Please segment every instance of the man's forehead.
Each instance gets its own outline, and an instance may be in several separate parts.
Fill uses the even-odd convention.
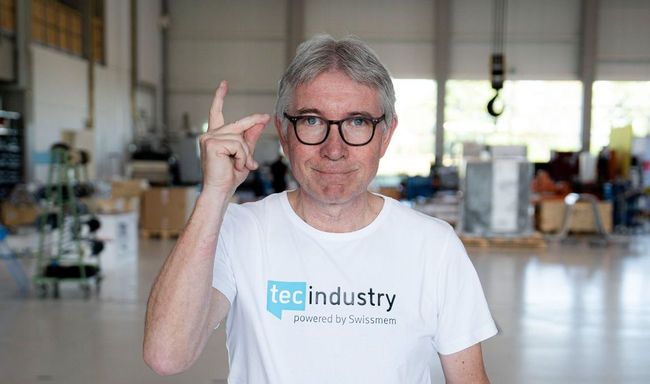
[[[373,87],[366,83],[354,79],[342,70],[329,70],[320,73],[314,77],[297,85],[296,89],[300,88],[325,87],[329,85],[336,84],[336,86],[344,86],[366,88],[371,91],[376,91]]]
[[[353,113],[357,112],[374,114],[382,111],[378,90],[355,80],[341,72],[326,72],[319,75],[311,81],[298,85],[295,90],[292,102],[292,110],[296,112],[305,113],[321,113],[333,109],[339,112],[346,113]]]

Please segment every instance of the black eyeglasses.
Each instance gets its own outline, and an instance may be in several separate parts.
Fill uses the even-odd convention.
[[[307,115],[291,116],[284,112],[284,115],[293,125],[297,139],[303,144],[308,145],[319,145],[326,141],[329,134],[331,125],[335,124],[338,125],[339,134],[344,142],[351,146],[362,146],[368,144],[373,138],[377,124],[385,120],[385,114],[378,118],[359,116],[355,116],[340,120],[328,120],[315,115]]]

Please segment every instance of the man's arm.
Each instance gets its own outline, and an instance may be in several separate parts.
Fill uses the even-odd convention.
[[[447,355],[439,354],[445,378],[447,384],[489,384],[489,380],[486,372],[484,366],[481,347],[480,343],[477,344],[455,353]]]
[[[222,112],[223,103],[227,90],[227,82],[222,82],[217,90],[210,112],[208,131],[199,140],[201,151],[201,163],[203,174],[203,187],[190,218],[175,246],[166,260],[153,286],[147,306],[143,350],[144,360],[157,374],[168,375],[178,373],[188,368],[196,361],[214,328],[227,314],[230,304],[224,295],[212,287],[214,260],[218,237],[229,200],[237,187],[243,182],[250,171],[258,167],[252,156],[257,140],[271,116],[258,114],[248,116],[233,123],[225,124]]]
[[[212,275],[217,238],[226,203],[213,201],[207,196],[199,196],[194,212],[187,225],[164,264],[152,288],[148,303],[145,324],[144,351],[144,360],[153,370],[162,375],[168,375],[181,372],[190,367],[199,356],[205,345],[212,330],[224,317],[229,309],[229,303],[225,296],[212,287]]]

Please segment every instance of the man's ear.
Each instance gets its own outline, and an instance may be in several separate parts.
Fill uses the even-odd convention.
[[[383,157],[386,151],[391,140],[393,134],[397,126],[398,122],[397,114],[396,116],[395,114],[389,126],[386,131],[382,133],[381,145],[380,152],[380,157]]]
[[[284,153],[288,156],[289,152],[288,151],[288,142],[285,131],[284,130],[282,126],[282,120],[276,115],[274,119],[274,123],[280,142],[280,144],[282,148]]]

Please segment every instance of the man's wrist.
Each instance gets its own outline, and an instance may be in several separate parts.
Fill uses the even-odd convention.
[[[204,205],[215,206],[213,205],[226,206],[230,202],[233,195],[233,193],[229,192],[225,192],[221,190],[204,185],[201,190],[197,199],[197,205]]]

